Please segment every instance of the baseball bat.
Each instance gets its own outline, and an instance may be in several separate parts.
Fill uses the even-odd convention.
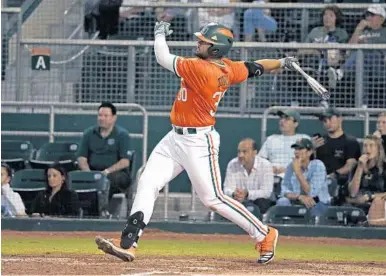
[[[300,73],[307,81],[307,82],[316,94],[322,98],[323,100],[327,100],[330,98],[330,94],[327,89],[323,87],[320,83],[310,76],[305,72],[303,70],[297,63],[293,62],[292,64],[294,69]]]

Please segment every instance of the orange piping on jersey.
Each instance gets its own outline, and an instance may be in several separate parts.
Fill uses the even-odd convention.
[[[256,60],[255,62],[263,66],[265,72],[269,72],[273,70],[278,69],[281,67],[281,64],[279,60],[275,59],[265,59],[261,60]]]
[[[209,137],[209,141],[211,150],[210,150],[214,172],[213,173],[214,175],[215,185],[217,188],[218,195],[222,198],[222,200],[227,202],[229,204],[237,209],[252,221],[254,222],[256,227],[257,226],[260,230],[260,232],[266,235],[267,234],[267,230],[265,230],[262,224],[252,216],[249,215],[248,212],[245,212],[245,207],[237,201],[234,200],[230,201],[224,195],[221,189],[217,176],[217,172],[218,170],[216,166],[214,149],[214,145],[212,137],[210,133],[207,136]]]

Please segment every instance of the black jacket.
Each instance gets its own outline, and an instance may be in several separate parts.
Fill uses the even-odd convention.
[[[43,191],[39,193],[32,204],[29,213],[38,213],[53,216],[78,216],[80,211],[80,204],[78,196],[75,192],[68,189],[62,186],[62,189],[55,194],[50,202],[49,200],[50,194],[48,191]]]

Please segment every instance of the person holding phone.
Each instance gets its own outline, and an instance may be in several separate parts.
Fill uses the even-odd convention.
[[[361,208],[367,213],[373,201],[383,200],[384,203],[386,199],[386,159],[381,139],[374,135],[369,135],[365,137],[363,145],[363,153],[358,160],[358,164],[352,171],[348,186],[349,196],[346,201],[351,204]]]
[[[313,136],[312,140],[313,144],[316,149],[316,158],[322,161],[326,168],[329,179],[336,182],[339,188],[338,196],[334,199],[334,203],[339,205],[343,203],[347,194],[347,183],[350,172],[355,165],[361,153],[359,144],[356,138],[345,133],[342,126],[343,118],[342,113],[336,109],[331,107],[324,110],[324,112],[318,117],[323,124],[323,126],[327,133],[321,137],[321,135]]]
[[[295,149],[295,157],[291,163],[287,167],[285,175],[282,183],[281,198],[277,200],[277,205],[281,206],[298,205],[304,205],[306,208],[311,209],[311,216],[321,216],[327,209],[330,203],[330,196],[328,192],[328,186],[326,169],[324,165],[320,160],[314,159],[314,149],[312,141],[309,139],[304,138],[290,146]]]

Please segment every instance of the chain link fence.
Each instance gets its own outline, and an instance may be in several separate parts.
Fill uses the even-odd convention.
[[[118,103],[134,102],[143,105],[148,109],[165,111],[170,109],[179,86],[179,79],[172,73],[157,64],[151,42],[132,41],[128,42],[104,41],[67,41],[65,45],[56,42],[40,43],[33,39],[32,43],[22,42],[22,61],[20,73],[20,93],[10,93],[6,89],[2,94],[2,99],[42,102],[91,102],[112,101]],[[331,94],[330,104],[342,107],[366,106],[380,108],[385,106],[385,97],[386,73],[383,53],[386,49],[386,45],[377,45],[379,49],[367,50],[355,50],[331,49],[331,47],[358,47],[351,45],[330,46],[319,44],[301,44],[318,51],[324,58],[309,56],[299,56],[303,69],[330,90]],[[261,77],[253,79],[229,89],[220,106],[219,112],[259,112],[263,109],[273,105],[292,105],[311,106],[318,105],[320,100],[300,74],[285,70],[277,74],[266,73]],[[246,43],[237,43],[227,56],[234,60],[254,60],[272,58],[276,59],[299,52],[298,45],[280,44]],[[326,64],[329,51],[338,51],[356,60],[343,70],[344,75],[341,80],[336,80],[335,86],[331,85],[332,76],[329,68]],[[34,48],[49,48],[51,52],[51,65],[49,71],[31,70],[30,52]],[[172,53],[183,56],[194,56],[194,43],[169,42]]]

